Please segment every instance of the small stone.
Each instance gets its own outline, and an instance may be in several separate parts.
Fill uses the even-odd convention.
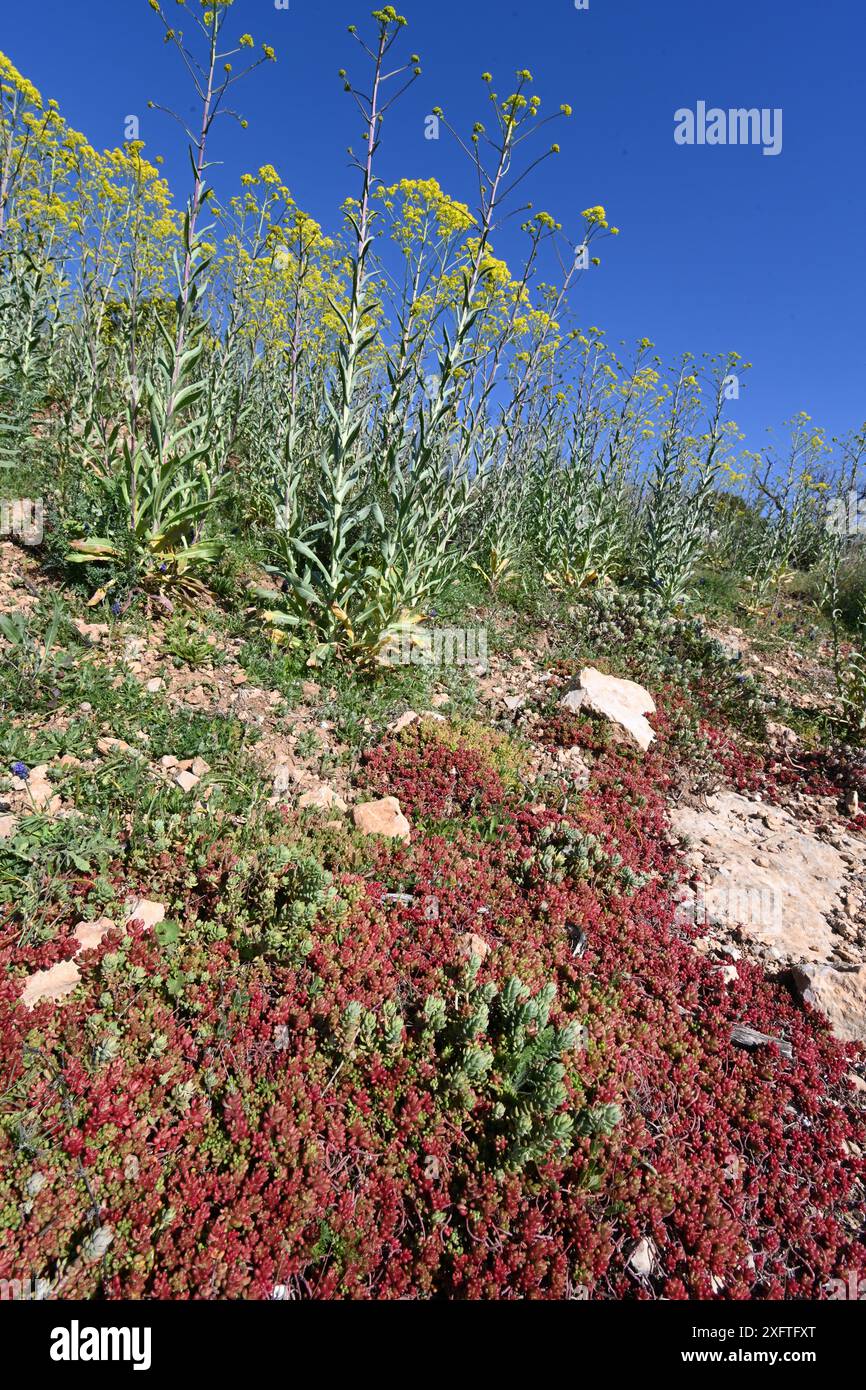
[[[28,780],[13,779],[13,785],[17,785],[17,789],[27,791],[29,800],[34,808],[38,810],[45,810],[52,813],[59,809],[59,798],[55,798],[54,791],[47,777],[48,768],[46,763],[32,768]]]
[[[434,694],[431,698],[430,703],[432,708],[438,709],[451,704],[451,697],[443,692]]]
[[[490,945],[476,933],[465,933],[458,936],[458,950],[468,959],[476,958],[483,961],[491,950]]]
[[[104,737],[97,740],[96,747],[98,752],[104,756],[108,755],[115,751],[130,751],[130,745],[123,740],[111,737]]]
[[[826,1017],[836,1038],[844,1042],[866,1042],[866,964],[853,963],[846,968],[837,968],[832,965],[804,963],[793,967],[792,973],[795,986],[802,1000],[815,1008]]]
[[[173,755],[165,755],[160,760],[160,766],[167,770],[178,767],[178,759]]]
[[[325,784],[321,784],[300,796],[298,804],[300,809],[332,810],[347,811],[347,806],[344,800],[329,786]]]
[[[164,683],[163,679],[159,677],[154,677],[146,682],[145,688],[148,693],[154,694],[162,690]]]
[[[198,756],[191,762],[190,770],[197,778],[201,778],[211,772],[211,766],[202,758]]]
[[[321,686],[315,682],[311,681],[304,681],[301,685],[301,693],[304,698],[308,700],[316,700],[321,694]]]
[[[394,734],[398,734],[417,721],[419,717],[417,713],[412,710],[408,710],[390,725],[388,731]]]
[[[69,995],[80,981],[80,972],[73,959],[59,962],[48,969],[36,972],[30,976],[20,997],[25,1007],[32,1010],[36,1005],[45,1000],[57,1002]]]
[[[8,838],[13,835],[18,822],[18,817],[14,815],[8,814],[0,816],[0,840]]]
[[[516,712],[523,707],[525,701],[523,696],[509,696],[505,698],[504,703],[506,708],[511,712]]]
[[[359,804],[353,810],[353,819],[358,830],[367,835],[379,835],[391,838],[398,838],[408,841],[411,834],[411,826],[401,810],[398,800],[391,795],[381,799]]]
[[[81,950],[89,950],[97,948],[105,935],[116,926],[114,921],[107,917],[102,917],[92,922],[80,922],[76,927],[73,934],[79,945]]]
[[[641,1278],[649,1277],[652,1273],[656,1262],[657,1249],[653,1241],[648,1238],[643,1238],[633,1246],[627,1262],[628,1266],[634,1274]]]
[[[248,677],[246,671],[239,670],[232,675],[232,686],[239,687],[247,683]]]
[[[578,688],[565,693],[560,702],[562,706],[573,711],[588,709],[606,718],[624,730],[644,752],[657,736],[645,716],[655,712],[656,707],[653,699],[643,687],[632,681],[606,675],[594,668],[588,667],[581,670]]]
[[[133,901],[127,906],[127,926],[134,921],[140,921],[147,930],[165,920],[166,909],[163,904],[142,898]]]
[[[736,966],[732,964],[720,966],[716,968],[716,973],[720,974],[725,984],[732,984],[738,981],[739,974]]]
[[[90,643],[97,644],[108,634],[109,630],[108,624],[102,623],[90,623],[82,619],[73,619],[73,625],[81,637]]]

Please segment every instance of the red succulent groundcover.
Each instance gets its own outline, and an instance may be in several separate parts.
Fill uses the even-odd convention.
[[[591,784],[571,812],[530,805],[482,748],[448,745],[416,730],[369,755],[369,784],[397,795],[416,827],[411,845],[381,849],[372,875],[336,869],[326,907],[309,915],[303,949],[260,949],[246,924],[207,935],[187,927],[213,918],[237,866],[228,843],[211,845],[204,867],[162,860],[162,874],[185,892],[186,915],[174,944],[153,931],[114,932],[80,962],[85,984],[61,1009],[45,1003],[29,1014],[18,1003],[24,959],[11,937],[3,941],[1,1064],[16,1120],[2,1129],[0,1275],[20,1275],[21,1263],[54,1279],[62,1297],[159,1298],[478,1298],[821,1298],[831,1279],[866,1269],[857,1238],[864,1135],[849,1076],[854,1049],[835,1042],[824,1024],[757,968],[740,962],[738,990],[728,991],[722,970],[693,949],[676,907],[681,870],[667,837],[665,802],[673,764],[662,710],[659,741],[641,761],[620,746],[597,750]],[[522,1018],[524,1052],[510,1077],[473,1070],[474,1045],[507,995]],[[530,1154],[518,1144],[514,1119],[534,1104],[549,1130],[546,1154]],[[731,1044],[731,1027],[741,1022],[790,1044],[792,1058],[772,1044],[750,1052]],[[559,1039],[534,1082],[523,1061],[542,1039]],[[56,943],[42,949],[39,966],[73,952]],[[652,1267],[636,1273],[631,1256],[642,1242]],[[107,1235],[97,1254],[82,1238],[96,1226]],[[578,1117],[566,1138],[561,1116]]]

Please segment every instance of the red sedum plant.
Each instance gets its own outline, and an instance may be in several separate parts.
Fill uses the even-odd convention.
[[[673,774],[663,712],[659,744],[640,761],[622,747],[597,748],[590,786],[570,816],[520,801],[481,752],[414,731],[369,756],[369,784],[399,796],[416,829],[410,845],[377,845],[371,870],[325,876],[277,854],[269,884],[217,848],[191,886],[185,866],[174,866],[187,901],[176,932],[116,931],[80,958],[83,982],[67,1002],[26,1011],[18,1001],[26,961],[10,936],[3,943],[0,1037],[6,1098],[0,1140],[0,1277],[47,1277],[57,1297],[194,1298],[489,1298],[710,1298],[821,1298],[830,1279],[866,1269],[859,1229],[864,1125],[848,1076],[855,1054],[757,969],[741,963],[735,991],[690,943],[675,911],[680,868],[668,839],[664,795]],[[792,1060],[772,1045],[748,1053],[729,1041],[737,1021],[791,1043]],[[651,1241],[652,1272],[636,1273],[629,1257],[638,1241]],[[226,893],[235,906],[222,934],[207,932]],[[256,919],[281,903],[286,929],[274,935]]]

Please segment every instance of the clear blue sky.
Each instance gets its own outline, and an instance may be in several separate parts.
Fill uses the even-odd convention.
[[[579,323],[601,325],[612,342],[649,335],[664,355],[734,349],[754,363],[748,388],[732,410],[752,447],[761,447],[765,430],[804,408],[833,435],[866,419],[866,88],[863,81],[866,21],[862,0],[590,0],[589,10],[577,11],[570,0],[405,0],[407,50],[420,52],[424,73],[386,126],[380,169],[382,178],[433,176],[454,196],[471,200],[471,170],[444,132],[439,142],[424,140],[424,116],[438,103],[463,129],[487,114],[480,72],[490,69],[503,96],[518,66],[532,69],[546,111],[570,101],[575,116],[554,127],[563,154],[541,167],[528,192],[534,203],[577,231],[580,209],[601,202],[622,233],[603,245],[603,266],[583,276],[574,305]],[[241,171],[275,163],[301,206],[332,230],[340,201],[357,187],[344,153],[359,132],[359,119],[336,74],[362,57],[345,27],[368,17],[371,0],[292,0],[288,11],[276,11],[272,0],[236,0],[237,26],[276,46],[279,63],[262,68],[237,95],[251,126],[245,133],[224,122],[217,152],[226,163],[216,180],[221,192],[231,192]],[[186,175],[179,128],[145,107],[149,97],[176,106],[186,92],[177,55],[161,43],[161,25],[144,0],[3,0],[0,48],[99,147],[120,143],[126,114],[139,113],[148,151],[165,154],[168,175],[176,191]],[[674,112],[700,100],[711,106],[783,108],[783,152],[765,157],[759,147],[682,147],[673,142]],[[495,249],[516,264],[517,228],[499,238]]]

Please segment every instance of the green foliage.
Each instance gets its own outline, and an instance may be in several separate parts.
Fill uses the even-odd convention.
[[[590,1123],[587,1116],[581,1121],[566,1109],[570,1094],[568,1079],[576,1051],[583,1045],[583,1029],[575,1022],[559,1027],[550,1022],[550,1011],[557,994],[552,982],[535,995],[515,975],[500,990],[493,982],[479,986],[475,981],[479,963],[475,957],[467,971],[466,988],[447,1000],[440,996],[429,996],[424,1005],[424,1025],[434,1037],[441,1085],[454,1108],[465,1116],[465,1125],[484,1124],[484,1140],[494,1168],[511,1172],[567,1152],[580,1125]],[[596,1119],[609,1133],[619,1118],[611,1114]]]
[[[64,642],[70,630],[60,601],[52,601],[44,624],[20,611],[0,615],[0,636],[4,640],[0,652],[0,702],[6,707],[20,710],[41,708],[58,703],[74,664],[73,656]]]
[[[193,621],[187,613],[177,613],[166,626],[164,636],[164,649],[180,663],[184,663],[192,667],[221,665],[222,655],[213,641],[208,641],[209,634]]]
[[[216,909],[216,920],[245,928],[251,951],[271,951],[301,959],[311,948],[309,929],[320,913],[327,910],[337,921],[342,913],[330,872],[323,868],[316,857],[299,845],[263,844],[232,866]]]

